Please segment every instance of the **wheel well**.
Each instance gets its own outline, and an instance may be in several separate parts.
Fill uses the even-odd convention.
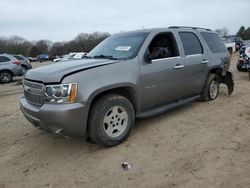
[[[217,74],[219,76],[223,75],[222,74],[222,69],[220,68],[215,68],[211,70],[210,69],[209,73]]]
[[[136,113],[137,109],[137,102],[135,92],[133,88],[129,87],[118,87],[120,88],[116,88],[112,89],[102,92],[95,96],[90,105],[90,109],[93,103],[94,104],[96,101],[97,100],[101,97],[108,94],[118,94],[123,96],[127,98],[131,103],[132,104],[135,111]]]
[[[13,77],[13,72],[12,71],[7,69],[4,69],[0,71],[0,73],[4,71],[7,71],[11,73]]]

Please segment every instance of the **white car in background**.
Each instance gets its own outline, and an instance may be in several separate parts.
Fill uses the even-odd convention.
[[[73,59],[81,59],[88,54],[85,52],[79,52],[77,53],[73,56]]]
[[[70,53],[65,55],[64,54],[62,58],[57,58],[52,61],[56,62],[71,60],[78,60],[83,58],[87,53],[85,52],[72,52]]]
[[[237,52],[236,51],[236,43],[234,42],[227,42],[227,39],[226,38],[222,38],[224,43],[225,43],[226,47],[228,50],[230,54]]]

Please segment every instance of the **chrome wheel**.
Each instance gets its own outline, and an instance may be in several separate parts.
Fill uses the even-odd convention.
[[[0,78],[1,82],[6,83],[10,82],[12,78],[12,77],[11,73],[7,72],[4,72],[0,73]]]
[[[114,138],[119,136],[123,134],[123,133],[126,129],[128,125],[128,114],[124,107],[119,106],[115,106],[108,110],[104,117],[103,126],[105,133],[110,137]]]
[[[217,97],[218,93],[219,83],[215,80],[213,80],[210,85],[210,97],[211,99],[215,99]]]

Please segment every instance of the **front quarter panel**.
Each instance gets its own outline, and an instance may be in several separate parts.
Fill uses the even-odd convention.
[[[72,74],[66,77],[62,81],[62,83],[67,83],[76,82],[78,85],[77,102],[84,104],[87,109],[87,113],[93,100],[96,96],[102,92],[120,87],[133,87],[136,91],[136,87],[139,73],[138,59],[137,57],[132,60],[121,61],[116,63],[111,64],[93,68]],[[87,120],[88,114],[84,113],[84,120]],[[88,122],[84,122],[85,126]]]

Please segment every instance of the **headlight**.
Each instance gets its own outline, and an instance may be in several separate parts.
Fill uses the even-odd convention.
[[[75,83],[69,83],[69,84],[51,85],[47,85],[45,88],[45,103],[54,103],[58,104],[63,103],[74,103],[76,98],[77,90],[77,84]]]

